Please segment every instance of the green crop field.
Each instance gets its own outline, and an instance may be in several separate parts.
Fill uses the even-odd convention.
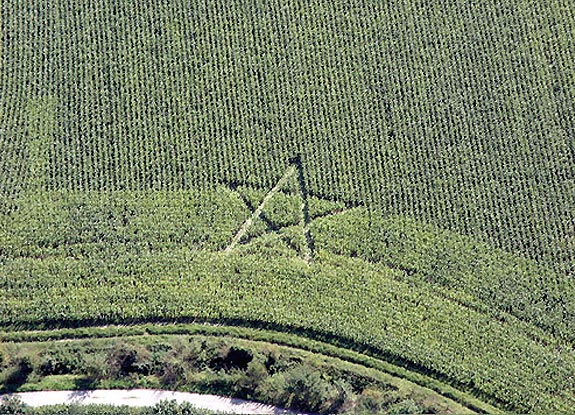
[[[0,4],[0,331],[10,331],[159,322],[207,322],[288,332],[366,354],[454,388],[505,411],[569,413],[575,405],[575,5],[570,0],[443,1],[247,0],[75,1],[3,0]]]

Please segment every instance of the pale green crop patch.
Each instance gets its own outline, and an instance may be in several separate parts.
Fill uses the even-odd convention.
[[[254,214],[236,190],[223,187],[214,191],[165,192],[43,193],[34,204],[27,196],[16,203],[17,208],[2,215],[0,278],[0,325],[7,329],[156,321],[204,320],[285,330],[362,350],[454,384],[500,406],[528,409],[528,405],[545,410],[563,410],[573,403],[574,397],[564,392],[575,366],[575,358],[568,345],[574,330],[559,313],[572,313],[568,307],[538,315],[537,300],[553,294],[552,284],[564,284],[565,289],[572,289],[568,282],[545,268],[463,237],[400,217],[375,220],[366,207],[344,208],[335,205],[333,211],[312,211],[309,230],[314,242],[314,262],[305,261],[297,241],[304,243],[302,226],[282,222],[282,209],[288,216],[302,208],[288,192],[272,198],[257,220],[269,212],[267,227],[250,235],[230,252],[224,250],[246,219]],[[524,291],[534,268],[546,273],[545,284]],[[514,277],[516,290],[501,289]],[[483,276],[465,272],[472,263]]]

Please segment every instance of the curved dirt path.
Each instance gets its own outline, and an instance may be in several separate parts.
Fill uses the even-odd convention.
[[[188,402],[199,408],[236,414],[297,414],[285,409],[255,402],[213,395],[145,389],[134,389],[132,390],[98,390],[25,392],[12,394],[20,397],[25,404],[34,407],[61,404],[104,404],[134,406],[153,406],[163,400],[175,400],[180,403]]]

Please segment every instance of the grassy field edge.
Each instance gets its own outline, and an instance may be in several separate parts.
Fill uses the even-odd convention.
[[[232,325],[190,323],[174,324],[149,324],[95,326],[31,331],[0,331],[0,340],[4,342],[46,342],[71,339],[106,338],[174,334],[224,336],[287,346],[340,359],[345,361],[381,371],[390,375],[405,379],[422,387],[430,389],[476,412],[496,414],[503,413],[499,407],[487,402],[493,401],[491,397],[475,396],[480,395],[479,391],[467,392],[434,378],[392,363],[388,361],[326,342],[311,339],[290,333]]]

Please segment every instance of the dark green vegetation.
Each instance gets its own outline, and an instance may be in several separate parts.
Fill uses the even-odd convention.
[[[302,411],[357,414],[370,413],[398,413],[400,408],[411,407],[413,411],[401,413],[458,413],[467,412],[459,405],[429,390],[381,372],[337,359],[289,347],[228,337],[168,335],[157,335],[106,339],[72,340],[55,343],[8,343],[4,345],[5,355],[4,362],[0,367],[0,393],[37,390],[64,390],[90,388],[102,389],[117,388],[158,388],[203,393],[215,393],[237,398],[250,399]],[[21,371],[20,381],[9,383]],[[32,369],[22,372],[23,362]]]
[[[6,0],[0,4],[0,324],[5,330],[196,320],[282,331],[356,350],[392,363],[407,376],[430,378],[507,410],[526,412],[570,412],[575,405],[575,146],[575,9],[569,0],[439,1],[398,5],[380,1],[127,1],[62,1]],[[235,248],[224,250],[289,167],[296,153],[301,155],[298,171],[266,205]]]
[[[334,199],[369,203],[384,215],[403,214],[488,241],[501,248],[550,262],[563,272],[573,272],[575,253],[575,108],[575,10],[570,0],[518,0],[470,2],[432,0],[424,3],[410,2],[399,5],[377,0],[352,1],[163,0],[73,1],[4,0],[0,9],[1,38],[0,81],[0,190],[7,197],[40,183],[38,174],[45,173],[41,184],[52,190],[153,189],[179,190],[225,182],[245,182],[267,189],[283,174],[293,153],[302,153],[311,193]]]
[[[157,404],[153,407],[145,408],[125,406],[103,405],[52,405],[40,407],[31,407],[23,403],[16,397],[11,397],[0,402],[0,414],[5,415],[217,415],[217,412],[209,411],[198,409],[190,404],[184,403],[179,404],[174,401],[163,401]]]
[[[92,339],[154,335],[177,335],[230,337],[234,339],[241,339],[287,346],[293,348],[308,351],[317,355],[327,356],[377,370],[387,383],[395,384],[400,379],[397,385],[401,390],[417,389],[419,384],[424,387],[423,394],[433,397],[433,391],[437,392],[446,399],[440,397],[439,401],[448,402],[448,407],[454,408],[456,413],[465,413],[468,407],[479,413],[500,413],[500,410],[477,399],[468,394],[428,376],[398,366],[381,359],[376,358],[352,350],[316,340],[312,340],[300,335],[259,329],[209,324],[165,324],[149,323],[142,325],[136,324],[119,326],[109,325],[101,327],[90,327],[59,329],[53,330],[7,332],[1,337],[7,342],[23,343],[28,342],[47,342],[77,339]],[[455,402],[459,402],[463,405],[458,409]],[[425,407],[432,406],[426,402]],[[437,402],[437,396],[433,399]]]

